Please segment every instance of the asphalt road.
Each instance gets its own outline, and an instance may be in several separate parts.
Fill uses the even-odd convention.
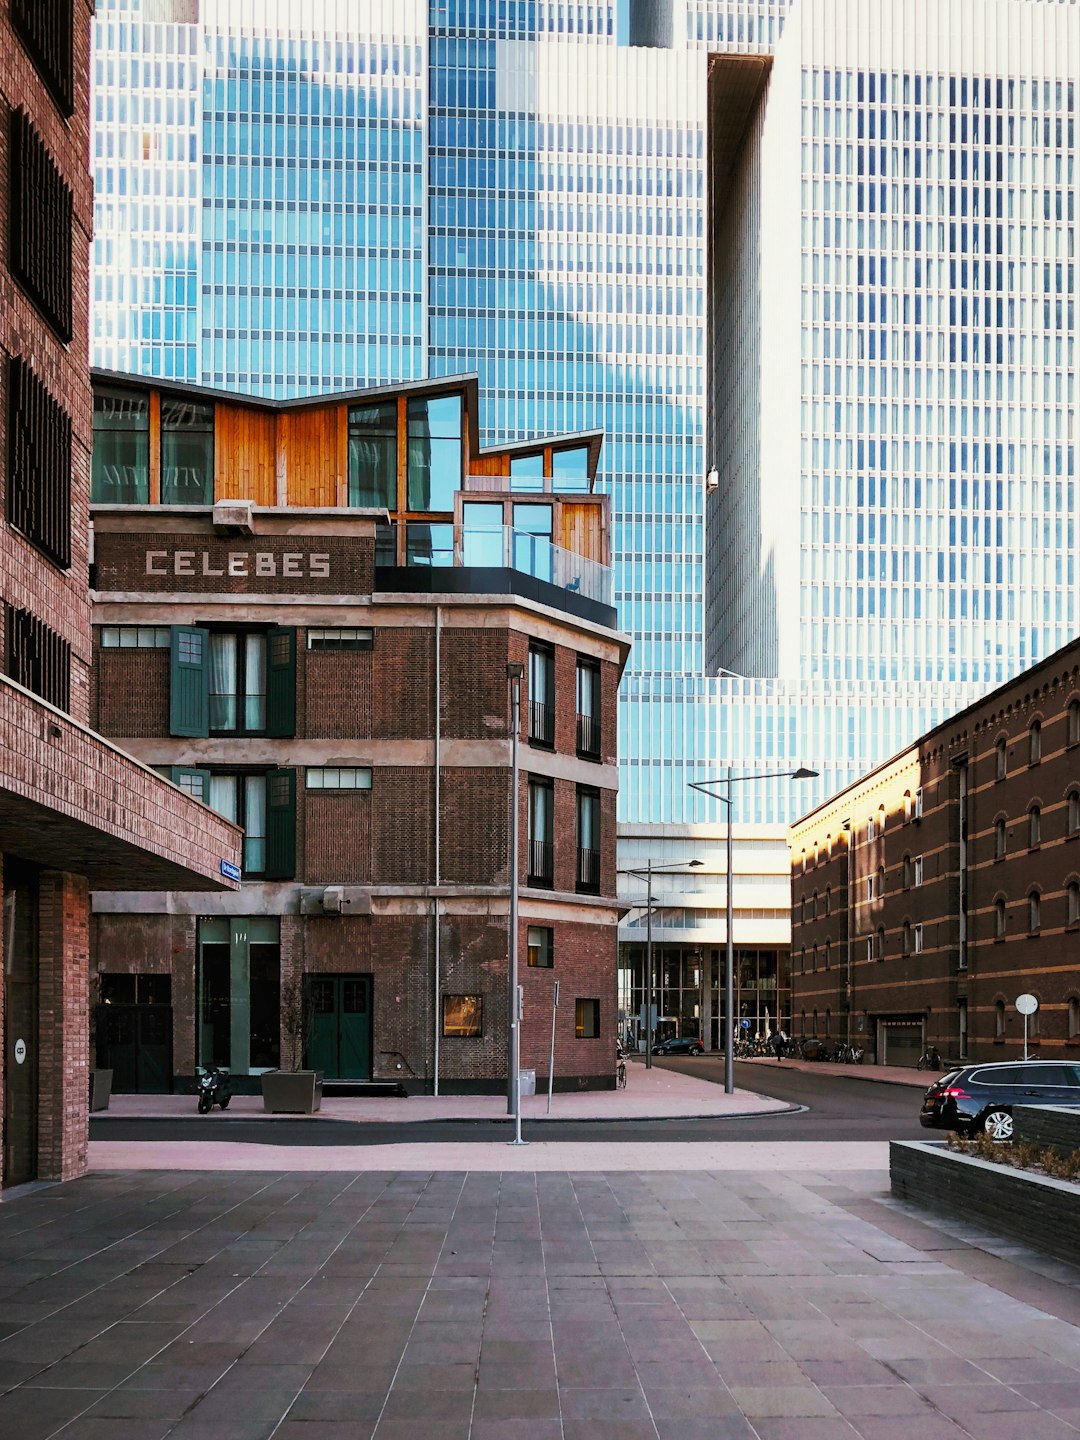
[[[911,1087],[797,1070],[780,1064],[736,1065],[736,1086],[767,1094],[806,1108],[798,1112],[730,1118],[617,1121],[542,1121],[522,1124],[524,1138],[539,1140],[670,1141],[853,1141],[926,1138],[918,1122],[920,1091]],[[191,1117],[139,1119],[97,1115],[90,1117],[91,1140],[173,1141],[227,1138],[230,1142],[290,1145],[376,1145],[425,1142],[474,1142],[492,1139],[508,1122],[476,1121],[408,1122],[408,1101],[402,1101],[403,1121],[360,1123],[333,1120],[235,1119],[217,1112],[203,1118],[197,1115],[193,1096]],[[663,1060],[663,1066],[723,1082],[723,1061],[704,1058]]]

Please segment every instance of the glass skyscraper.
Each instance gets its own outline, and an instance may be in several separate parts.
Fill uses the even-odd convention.
[[[603,482],[612,490],[617,604],[635,644],[622,692],[622,818],[637,825],[709,820],[685,783],[720,766],[821,769],[819,789],[742,785],[737,819],[781,821],[1076,633],[1075,76],[1080,74],[1080,9],[1074,0],[630,0],[368,0],[99,0],[95,22],[93,358],[98,365],[281,396],[466,370],[479,373],[490,440],[603,428]]]

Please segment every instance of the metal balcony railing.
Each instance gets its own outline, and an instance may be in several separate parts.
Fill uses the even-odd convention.
[[[528,844],[529,860],[529,869],[528,876],[530,884],[546,886],[552,885],[554,876],[553,859],[553,843],[548,841],[530,839]]]
[[[529,739],[545,745],[553,745],[555,736],[554,708],[541,701],[531,701],[529,705]]]
[[[594,759],[599,759],[601,752],[600,721],[592,715],[577,713],[577,733],[576,746],[579,756]]]
[[[577,848],[577,890],[589,893],[599,893],[600,887],[600,852],[596,850]]]

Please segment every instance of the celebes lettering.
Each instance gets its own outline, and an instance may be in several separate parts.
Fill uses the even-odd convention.
[[[295,552],[228,552],[224,557],[211,555],[210,551],[180,550],[173,551],[151,550],[146,552],[146,575],[215,578],[219,577],[246,578],[327,579],[330,575],[330,554]]]

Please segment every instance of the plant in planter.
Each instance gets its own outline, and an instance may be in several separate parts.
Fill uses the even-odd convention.
[[[107,1018],[100,997],[100,977],[92,974],[90,982],[88,1012],[89,1020],[89,1112],[108,1110],[114,1070],[97,1065],[99,1036],[105,1032]]]
[[[320,1110],[324,1072],[301,1068],[311,1030],[311,1008],[301,975],[293,975],[282,984],[280,999],[280,1012],[283,1068],[264,1072],[261,1078],[264,1110],[274,1113],[311,1114]]]

